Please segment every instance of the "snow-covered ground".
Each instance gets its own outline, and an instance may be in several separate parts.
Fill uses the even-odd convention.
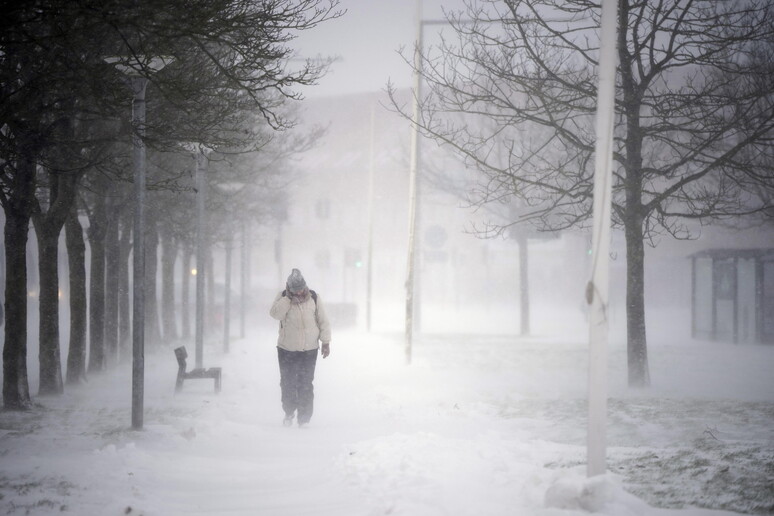
[[[274,329],[267,327],[231,344],[231,353],[223,356],[212,343],[205,350],[205,366],[223,366],[223,391],[215,396],[211,380],[186,381],[182,394],[174,395],[176,364],[171,347],[146,353],[145,430],[130,430],[130,367],[126,365],[56,398],[36,398],[37,408],[27,413],[0,412],[0,514],[161,515],[359,516],[366,515],[435,516],[489,516],[504,515],[573,516],[581,514],[687,516],[733,513],[774,514],[774,346],[737,346],[715,343],[650,344],[652,389],[631,392],[625,385],[625,350],[611,345],[607,476],[585,479],[586,397],[586,336],[572,340],[462,335],[416,337],[412,365],[405,366],[402,335],[335,334],[330,358],[317,362],[316,412],[308,429],[282,427]]]

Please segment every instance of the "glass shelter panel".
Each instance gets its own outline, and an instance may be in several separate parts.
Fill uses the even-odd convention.
[[[761,333],[761,340],[765,342],[774,342],[774,261],[764,261],[761,268],[762,272],[761,312],[762,316]]]
[[[737,334],[737,342],[744,343],[756,341],[757,334],[756,283],[756,261],[753,259],[739,259],[737,262],[737,319],[738,323]]]
[[[700,338],[711,338],[713,334],[713,280],[712,259],[707,257],[702,257],[694,259],[694,336]]]
[[[715,339],[732,342],[735,336],[735,319],[736,275],[735,260],[731,259],[724,260],[715,260],[713,270],[715,302]]]

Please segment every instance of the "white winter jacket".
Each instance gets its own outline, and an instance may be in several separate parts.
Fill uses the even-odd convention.
[[[275,299],[270,311],[271,317],[280,321],[279,335],[277,346],[288,351],[306,351],[318,348],[318,341],[329,344],[331,337],[330,324],[319,295],[318,294],[316,304],[311,295],[303,302],[296,304],[292,304],[290,298],[280,293]]]

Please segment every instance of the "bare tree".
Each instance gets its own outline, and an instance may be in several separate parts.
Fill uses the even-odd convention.
[[[618,78],[614,159],[613,221],[625,233],[627,262],[627,316],[629,384],[642,387],[649,384],[645,321],[644,246],[665,234],[690,239],[692,221],[728,220],[745,215],[771,213],[772,172],[766,164],[772,153],[771,138],[774,125],[774,70],[772,56],[772,5],[766,0],[723,2],[708,0],[619,1]],[[597,56],[600,5],[590,0],[484,0],[468,3],[467,12],[448,15],[455,35],[424,54],[420,70],[431,92],[421,99],[420,128],[425,135],[453,148],[481,177],[473,198],[480,204],[508,201],[508,197],[519,197],[530,210],[512,224],[528,222],[548,232],[586,225],[591,215]],[[494,224],[483,230],[498,233],[511,224]],[[411,118],[395,99],[395,107]]]

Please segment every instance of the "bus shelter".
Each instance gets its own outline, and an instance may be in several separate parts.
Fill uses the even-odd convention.
[[[693,338],[742,343],[752,342],[765,343],[774,343],[774,248],[759,249],[708,249],[691,255],[692,263],[692,334]]]

